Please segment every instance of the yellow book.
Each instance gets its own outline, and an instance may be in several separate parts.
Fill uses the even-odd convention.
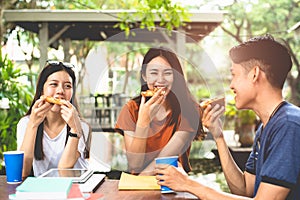
[[[119,183],[119,190],[160,190],[160,185],[158,185],[155,176],[139,176],[133,175],[126,173],[122,172]]]

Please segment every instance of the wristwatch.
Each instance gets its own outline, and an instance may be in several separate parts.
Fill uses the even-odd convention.
[[[70,137],[74,137],[79,138],[77,133],[68,132],[68,134]]]

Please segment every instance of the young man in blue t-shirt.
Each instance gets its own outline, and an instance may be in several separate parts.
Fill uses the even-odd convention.
[[[234,92],[237,109],[250,109],[254,111],[262,122],[257,131],[252,151],[246,164],[244,172],[239,169],[231,156],[223,136],[222,129],[222,125],[219,118],[224,112],[224,107],[216,106],[212,109],[210,105],[204,112],[202,120],[203,125],[207,127],[212,134],[216,142],[220,158],[223,171],[232,194],[216,191],[204,185],[190,179],[174,167],[157,165],[157,174],[158,184],[165,185],[176,191],[186,191],[194,194],[201,199],[238,199],[281,200],[285,199],[300,200],[300,109],[297,107],[285,101],[282,95],[282,89],[287,76],[292,66],[291,56],[286,48],[278,42],[277,43],[271,35],[264,36],[253,38],[246,42],[232,48],[229,53],[232,61],[231,73],[232,77],[230,87]]]

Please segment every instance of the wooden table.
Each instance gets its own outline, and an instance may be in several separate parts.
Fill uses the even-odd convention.
[[[123,200],[170,200],[174,199],[178,200],[187,199],[196,199],[194,196],[188,193],[182,193],[182,192],[174,194],[161,194],[160,191],[119,191],[118,188],[118,184],[119,180],[116,180],[106,179],[101,186],[97,189],[96,193],[99,193],[104,194],[103,199],[108,200],[122,199]],[[15,189],[20,184],[16,184],[12,185],[6,183],[6,177],[4,176],[0,176],[0,199],[3,200],[8,200],[8,195],[11,194],[15,193]]]
[[[5,200],[9,199],[8,196],[10,194],[16,193],[15,192],[15,190],[18,185],[21,185],[19,184],[7,184],[6,181],[6,176],[1,175],[0,178],[0,198],[1,200]]]

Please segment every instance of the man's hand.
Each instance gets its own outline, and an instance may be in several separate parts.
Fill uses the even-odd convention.
[[[222,106],[221,108],[218,104],[213,107],[210,105],[207,106],[203,113],[202,122],[203,126],[207,128],[212,134],[214,138],[215,139],[216,139],[223,136],[222,131],[222,122],[220,118],[223,113],[225,112],[225,108]]]
[[[185,185],[187,185],[189,181],[188,175],[187,175],[183,169],[179,167],[177,168],[173,166],[169,165],[158,164],[160,165],[156,165],[156,169],[155,171],[157,175],[156,174],[156,179],[159,181],[157,182],[159,185],[163,185],[168,187],[175,191],[185,191]]]

